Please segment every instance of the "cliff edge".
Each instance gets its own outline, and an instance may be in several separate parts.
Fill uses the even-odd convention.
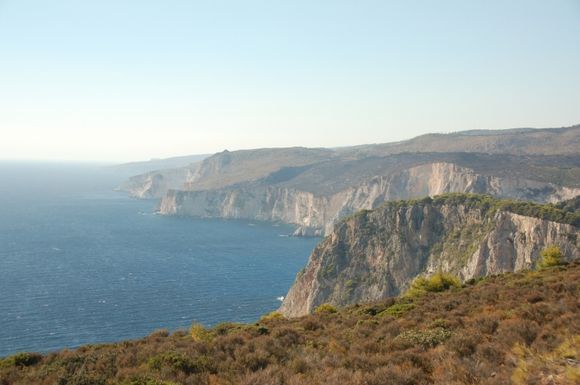
[[[299,273],[280,309],[284,315],[294,317],[310,313],[318,306],[325,303],[341,306],[378,300],[399,294],[407,288],[412,280],[422,274],[430,274],[440,270],[455,274],[463,280],[493,274],[523,270],[533,267],[541,250],[548,245],[558,245],[568,260],[580,258],[578,233],[580,224],[579,199],[561,205],[542,205],[526,202],[499,200],[489,196],[466,194],[448,194],[441,196],[412,201],[387,202],[378,209],[362,211],[338,223],[333,230],[314,250],[305,269]]]

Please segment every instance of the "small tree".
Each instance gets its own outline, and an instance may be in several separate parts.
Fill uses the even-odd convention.
[[[564,263],[564,257],[559,246],[553,245],[547,247],[540,252],[540,258],[537,263],[538,268],[543,269],[551,267],[563,265]]]
[[[337,310],[335,307],[328,303],[324,303],[316,308],[314,312],[317,314],[332,314],[337,312]]]
[[[405,294],[406,297],[410,298],[419,297],[429,292],[440,292],[448,290],[452,288],[457,288],[461,287],[460,279],[451,274],[445,273],[441,271],[430,277],[418,277],[412,282],[411,286]]]
[[[190,328],[190,334],[193,340],[197,342],[204,342],[211,341],[213,337],[212,333],[209,331],[202,325],[198,323],[193,323],[191,327]]]

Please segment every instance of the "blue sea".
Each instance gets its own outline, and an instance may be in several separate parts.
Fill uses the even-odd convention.
[[[91,343],[103,343],[144,336],[159,328],[176,329],[189,327],[194,321],[209,326],[225,321],[252,322],[281,305],[277,297],[285,295],[299,270],[306,265],[309,254],[319,239],[289,237],[292,227],[261,222],[183,218],[154,215],[157,202],[152,200],[135,200],[112,190],[127,176],[110,167],[88,164],[0,162],[0,357],[25,350],[44,352]]]

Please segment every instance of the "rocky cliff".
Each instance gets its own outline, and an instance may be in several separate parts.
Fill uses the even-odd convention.
[[[450,194],[430,199],[390,202],[373,211],[362,211],[340,222],[328,236],[315,248],[305,269],[299,273],[280,310],[290,317],[307,314],[321,304],[328,303],[341,306],[355,303],[372,301],[399,294],[406,289],[415,277],[441,270],[454,273],[464,280],[485,275],[532,268],[542,248],[553,243],[559,246],[568,260],[580,258],[579,237],[580,214],[577,207],[567,211],[554,206],[498,200],[479,195]]]
[[[431,196],[452,192],[490,194],[495,196],[531,200],[539,202],[555,202],[573,197],[580,194],[580,188],[560,186],[550,183],[518,178],[510,178],[479,173],[472,169],[447,162],[434,162],[406,168],[400,171],[383,170],[386,175],[368,175],[367,179],[357,180],[354,185],[344,185],[340,189],[324,191],[310,191],[305,189],[305,185],[289,185],[285,183],[266,183],[262,181],[209,190],[170,190],[162,200],[160,206],[160,213],[168,215],[186,215],[204,217],[237,218],[279,221],[296,225],[297,229],[294,235],[319,235],[328,234],[336,221],[359,210],[375,208],[386,201]]]
[[[122,188],[133,196],[141,198],[161,198],[160,213],[167,215],[188,215],[204,217],[237,218],[280,221],[296,225],[296,235],[327,235],[336,221],[359,210],[376,208],[385,201],[430,196],[451,192],[476,193],[541,202],[556,202],[580,195],[580,156],[573,150],[580,141],[580,126],[559,129],[545,130],[526,129],[497,131],[473,131],[442,135],[436,134],[420,137],[404,142],[330,149],[293,147],[234,151],[224,151],[187,167],[157,171],[133,177]]]
[[[173,169],[159,170],[149,172],[131,177],[120,186],[119,190],[128,192],[132,197],[144,199],[159,198],[164,197],[168,190],[182,188],[184,181],[192,172],[191,168],[195,169],[197,165]]]

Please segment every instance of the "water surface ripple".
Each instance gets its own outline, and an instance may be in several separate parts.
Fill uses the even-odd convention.
[[[0,356],[22,351],[48,351],[90,343],[100,343],[143,336],[158,328],[174,329],[187,327],[194,321],[209,325],[225,321],[250,322],[280,306],[276,297],[286,294],[297,272],[304,266],[317,239],[285,237],[292,228],[257,222],[195,219],[152,215],[156,202],[130,199],[111,190],[123,177],[108,170],[88,165],[76,165],[0,163]]]

